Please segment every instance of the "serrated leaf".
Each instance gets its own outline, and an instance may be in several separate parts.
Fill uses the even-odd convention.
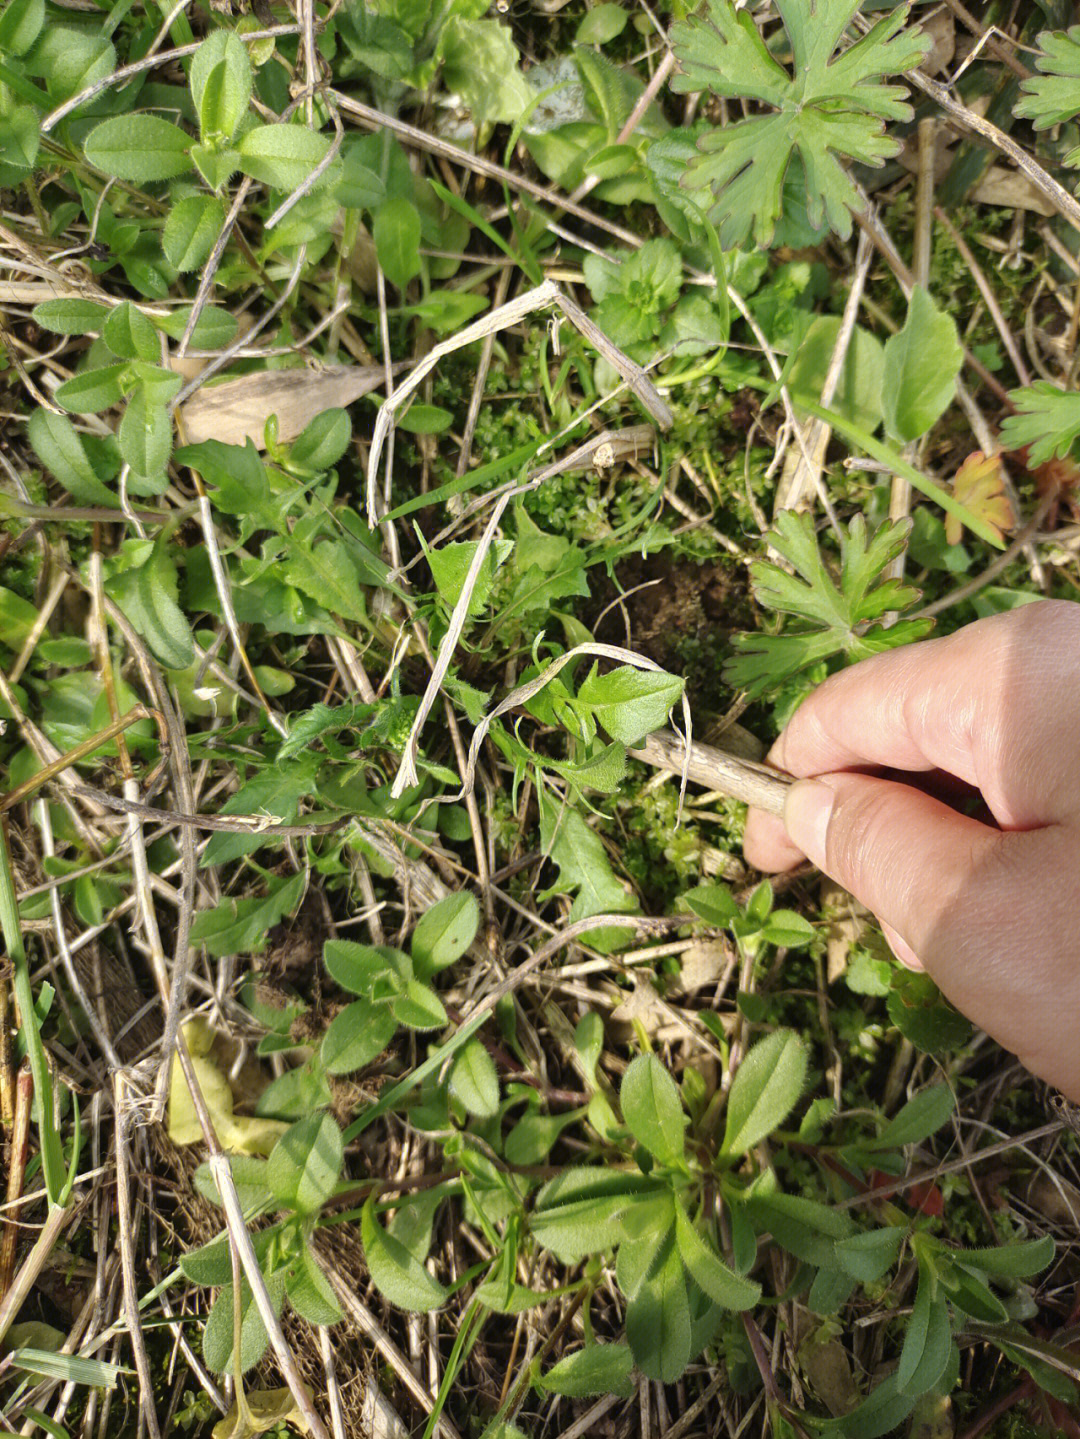
[[[1045,31],[1037,37],[1039,50],[1034,59],[1035,68],[1042,73],[1023,79],[1020,88],[1025,94],[1012,111],[1017,117],[1031,119],[1034,129],[1042,130],[1066,123],[1080,114],[1080,26],[1072,26],[1066,31]],[[1080,146],[1065,156],[1064,163],[1073,166],[1080,165]]]
[[[191,932],[191,944],[205,944],[209,952],[216,957],[256,952],[264,947],[267,933],[284,915],[292,912],[299,903],[303,893],[305,877],[303,871],[283,882],[273,881],[265,898],[226,899],[213,909],[201,911],[194,916]]]
[[[637,899],[620,884],[613,873],[602,843],[575,809],[567,809],[559,813],[546,808],[542,817],[541,830],[542,844],[550,846],[549,857],[560,868],[560,881],[556,892],[578,891],[571,908],[571,921],[599,914],[634,913],[640,908]],[[628,944],[633,937],[633,929],[612,928],[590,931],[588,938],[589,946],[608,953]]]
[[[1005,484],[1005,474],[1000,454],[986,455],[977,450],[967,457],[955,475],[953,482],[953,493],[956,499],[990,526],[1002,542],[1005,534],[1015,527],[1016,517]],[[957,515],[950,513],[945,518],[945,535],[949,545],[959,545],[963,536],[963,524]]]
[[[770,245],[781,213],[785,176],[797,155],[805,175],[807,217],[815,229],[825,222],[845,238],[851,233],[851,212],[863,208],[859,194],[839,157],[876,167],[899,151],[900,141],[885,132],[885,120],[908,120],[912,113],[903,88],[882,81],[915,68],[924,57],[931,41],[916,28],[906,28],[907,12],[897,8],[848,48],[836,53],[861,0],[779,0],[777,8],[785,27],[793,59],[791,74],[770,54],[749,11],[736,8],[730,0],[709,0],[706,16],[692,16],[672,29],[672,45],[680,67],[671,84],[674,91],[691,92],[707,89],[726,99],[753,101],[772,110],[705,132],[683,183],[691,187],[710,186],[717,201],[711,213],[724,249],[742,245],[752,237],[762,248]]]
[[[1016,413],[1004,416],[1001,428],[1001,445],[1006,452],[1027,449],[1029,464],[1036,466],[1068,456],[1080,435],[1080,392],[1064,391],[1052,382],[1039,380],[1032,385],[1011,391],[1008,398],[1016,406]]]
[[[619,1343],[593,1344],[560,1360],[538,1378],[540,1385],[551,1392],[575,1398],[612,1394],[625,1398],[632,1397],[635,1387],[632,1377],[633,1357],[628,1347]]]
[[[665,673],[638,669],[631,666],[621,666],[605,674],[591,673],[580,686],[577,698],[581,704],[589,706],[598,722],[614,740],[630,745],[636,744],[651,731],[666,724],[670,711],[682,696],[685,686],[683,679]]]
[[[625,1122],[636,1140],[663,1164],[678,1164],[682,1162],[684,1153],[684,1134],[687,1121],[677,1085],[655,1055],[639,1055],[626,1070],[620,1088],[620,1104]]]
[[[302,1215],[315,1215],[333,1195],[343,1164],[344,1148],[341,1130],[331,1114],[324,1113],[310,1116],[295,1123],[280,1137],[267,1161],[266,1180],[280,1204]]]
[[[176,125],[156,115],[127,113],[104,120],[88,134],[84,143],[84,152],[88,162],[107,175],[139,184],[167,180],[183,174],[193,167],[189,153],[193,140]]]
[[[722,1151],[727,1154],[744,1155],[781,1124],[799,1099],[806,1079],[807,1052],[799,1036],[790,1030],[777,1030],[756,1043],[748,1052],[737,1070],[728,1098],[726,1123]]]
[[[453,964],[466,953],[476,936],[479,927],[480,913],[476,897],[467,891],[445,896],[429,908],[421,918],[412,934],[410,947],[418,978],[423,979]]]
[[[882,394],[886,431],[898,441],[911,442],[926,434],[947,408],[955,395],[956,383],[963,361],[963,350],[954,318],[938,308],[923,286],[916,285],[912,291],[904,326],[886,341]]]
[[[122,572],[108,583],[107,589],[140,635],[144,638],[155,656],[166,668],[182,670],[192,664],[194,657],[193,639],[190,624],[177,603],[178,583],[176,568],[169,551],[168,541],[164,536],[156,541],[145,562],[136,568]]]
[[[239,167],[243,173],[277,190],[290,191],[297,189],[309,179],[312,172],[325,158],[331,146],[328,138],[297,124],[274,123],[255,127],[248,131],[239,142]]]
[[[839,583],[825,567],[810,516],[782,510],[767,540],[791,566],[795,574],[769,561],[755,561],[750,570],[754,597],[765,607],[795,617],[783,635],[739,634],[733,640],[738,653],[724,665],[724,678],[754,697],[782,685],[796,674],[838,653],[852,661],[922,636],[932,626],[930,621],[900,621],[886,628],[880,621],[891,612],[902,612],[919,598],[916,590],[884,576],[891,561],[904,550],[911,521],[887,523],[869,535],[864,517],[858,514],[841,538]]]
[[[449,1293],[401,1243],[383,1229],[376,1218],[373,1198],[365,1203],[361,1216],[361,1236],[369,1272],[377,1289],[390,1303],[409,1312],[428,1312],[438,1308],[447,1301]]]
[[[360,623],[366,619],[367,613],[358,575],[345,544],[337,539],[309,545],[293,541],[282,569],[283,578],[313,599],[325,609],[345,619]]]
[[[450,1091],[471,1115],[483,1119],[492,1118],[499,1110],[499,1083],[495,1064],[487,1050],[479,1040],[474,1038],[467,1043],[458,1054],[451,1071],[449,1083]]]
[[[199,269],[209,256],[224,223],[224,206],[220,200],[211,195],[190,195],[182,198],[173,206],[166,220],[162,233],[162,247],[166,258],[175,269],[182,273]]]

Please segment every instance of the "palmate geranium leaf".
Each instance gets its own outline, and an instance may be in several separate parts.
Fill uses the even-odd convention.
[[[726,680],[756,698],[819,662],[840,655],[852,661],[924,636],[933,625],[929,620],[900,620],[887,628],[880,622],[886,614],[903,612],[918,599],[918,591],[895,580],[882,578],[887,566],[905,547],[911,521],[888,523],[869,535],[863,516],[856,516],[842,541],[839,580],[833,578],[822,559],[810,517],[782,510],[768,539],[773,549],[794,568],[795,574],[764,560],[750,567],[754,597],[765,607],[796,618],[782,636],[754,633],[737,635],[733,642],[738,651],[723,668]]]
[[[708,89],[720,97],[753,101],[771,110],[707,132],[699,142],[699,152],[682,181],[687,188],[710,186],[717,201],[711,214],[724,248],[734,248],[750,240],[768,247],[782,211],[785,178],[792,163],[801,163],[809,222],[814,228],[826,223],[845,238],[851,231],[851,211],[861,208],[859,193],[838,157],[877,167],[900,150],[900,141],[885,134],[885,120],[909,120],[912,113],[901,87],[883,83],[884,77],[901,74],[919,65],[931,43],[918,29],[905,29],[909,8],[900,6],[842,53],[835,53],[862,0],[773,0],[790,42],[793,68],[791,73],[771,55],[750,14],[726,0],[709,0],[706,16],[692,16],[673,30],[673,47],[681,69],[671,88],[684,92]]]
[[[1065,32],[1044,32],[1038,36],[1039,51],[1034,62],[1036,69],[1043,73],[1028,78],[1020,84],[1025,95],[1013,109],[1017,117],[1030,119],[1037,131],[1070,121],[1080,113],[1080,26],[1074,26]],[[1067,166],[1080,166],[1080,146],[1076,146],[1062,158]]]

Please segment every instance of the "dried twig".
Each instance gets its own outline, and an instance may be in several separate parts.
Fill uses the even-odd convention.
[[[682,737],[670,731],[658,731],[648,736],[638,747],[627,750],[631,757],[676,775],[683,775],[708,789],[778,816],[783,815],[786,796],[793,782],[791,777],[767,766],[739,758],[715,747],[694,741],[688,745]]]

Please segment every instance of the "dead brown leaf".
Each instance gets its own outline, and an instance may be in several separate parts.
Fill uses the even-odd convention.
[[[265,448],[264,428],[270,414],[277,415],[279,440],[286,442],[296,438],[315,415],[328,408],[345,407],[386,383],[383,366],[333,366],[266,371],[240,376],[201,389],[179,410],[188,444],[215,439],[227,444],[244,444],[249,437],[259,450]]]

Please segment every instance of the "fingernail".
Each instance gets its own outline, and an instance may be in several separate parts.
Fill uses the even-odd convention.
[[[825,868],[827,834],[831,813],[836,797],[833,787],[816,779],[797,782],[789,791],[784,809],[784,823],[792,842],[819,868]]]

